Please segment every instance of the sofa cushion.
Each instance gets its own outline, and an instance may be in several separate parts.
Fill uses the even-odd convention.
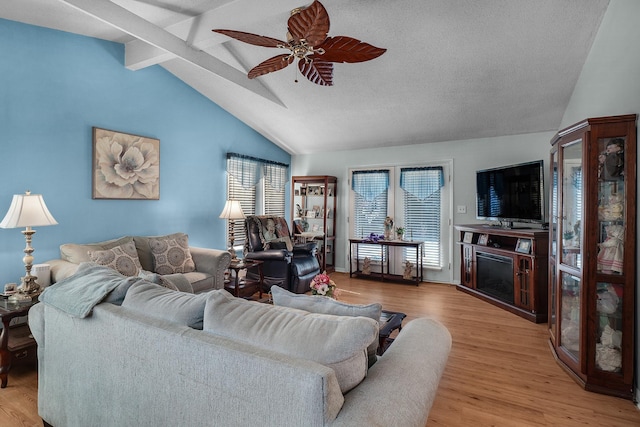
[[[315,313],[284,307],[265,304],[233,297],[230,293],[224,290],[217,290],[209,293],[205,309],[204,330],[215,334],[250,343],[256,346],[292,356],[317,362],[334,369],[341,390],[344,394],[361,382],[367,374],[366,348],[378,334],[378,322],[364,317],[347,317]]]
[[[379,302],[366,305],[348,304],[329,297],[311,295],[297,294],[288,291],[278,286],[271,286],[271,293],[274,305],[299,309],[314,313],[319,313],[336,315],[341,316],[361,316],[370,318],[378,322],[381,316],[382,306]],[[377,361],[378,336],[369,344],[367,349],[368,359],[368,366],[370,367]]]
[[[110,249],[98,250],[90,250],[88,253],[90,260],[100,265],[104,265],[113,269],[125,276],[136,276],[142,269],[138,256],[134,242],[132,240],[128,242]]]
[[[180,236],[153,238],[148,238],[149,246],[153,259],[154,266],[153,271],[160,274],[167,275],[165,274],[184,273],[195,271],[195,265],[189,250],[188,236],[184,234]]]
[[[138,311],[150,316],[167,320],[182,325],[191,327],[197,329],[202,329],[203,317],[207,294],[202,294],[196,295],[188,293],[174,291],[150,282],[143,281],[130,287],[121,306]]]
[[[124,244],[133,240],[132,236],[126,236],[115,239],[101,242],[85,244],[80,244],[68,243],[60,246],[60,251],[61,259],[75,264],[79,264],[83,262],[91,262],[89,255],[89,251],[107,250]]]

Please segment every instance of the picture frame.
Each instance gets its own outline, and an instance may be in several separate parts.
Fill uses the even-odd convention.
[[[528,254],[530,254],[531,250],[531,239],[527,239],[519,238],[516,245],[515,251],[519,253]]]
[[[473,233],[469,232],[465,232],[463,238],[463,242],[466,243],[472,243],[473,237]]]
[[[479,236],[478,241],[478,245],[485,245],[485,247],[488,243],[488,234],[483,234]]]
[[[93,145],[92,162],[92,199],[145,200],[159,200],[160,168],[160,139],[153,138],[93,127],[92,138]]]

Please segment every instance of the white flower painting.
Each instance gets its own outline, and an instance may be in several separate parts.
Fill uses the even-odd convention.
[[[93,199],[136,199],[159,200],[159,140],[150,138],[107,130],[93,127]]]

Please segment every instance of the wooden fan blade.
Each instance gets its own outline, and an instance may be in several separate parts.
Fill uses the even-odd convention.
[[[322,43],[327,37],[329,31],[330,23],[328,13],[322,4],[316,0],[309,6],[292,15],[288,21],[288,28],[289,32],[295,41],[298,42],[304,38],[310,46],[315,47]]]
[[[374,59],[386,52],[386,49],[376,47],[369,44],[353,38],[345,36],[328,37],[325,42],[316,48],[325,50],[324,54],[314,53],[314,57],[318,58],[324,61],[335,62],[340,62],[351,63],[362,62]]]
[[[333,66],[331,62],[315,59],[310,62],[301,59],[298,64],[300,72],[310,81],[321,86],[332,86],[333,84],[332,80]]]
[[[243,42],[254,45],[266,47],[273,47],[286,46],[288,43],[272,38],[258,35],[239,31],[232,30],[218,29],[212,29],[213,32],[219,33]]]
[[[251,79],[269,73],[280,70],[286,67],[293,62],[294,58],[292,55],[287,54],[283,54],[268,59],[259,64],[248,72],[248,78]]]

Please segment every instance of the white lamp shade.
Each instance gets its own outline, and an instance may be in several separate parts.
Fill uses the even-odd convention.
[[[0,228],[16,228],[36,226],[45,226],[58,224],[49,211],[43,199],[42,195],[38,194],[30,194],[28,191],[26,194],[14,195],[9,210],[0,224]]]
[[[242,219],[246,218],[239,201],[237,200],[227,200],[223,209],[219,217],[225,219]]]

